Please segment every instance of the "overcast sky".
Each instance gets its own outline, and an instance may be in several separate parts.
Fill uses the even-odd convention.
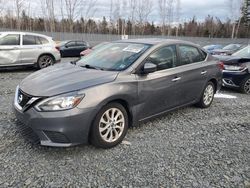
[[[204,19],[207,15],[211,15],[212,16],[217,17],[224,21],[229,17],[230,17],[230,12],[227,4],[228,0],[181,0],[181,6],[180,21],[183,22],[189,20],[194,16],[196,17],[198,21],[204,20]],[[94,15],[95,18],[101,18],[104,16],[108,18],[109,18],[110,14],[110,0],[96,0],[98,1],[96,7],[97,10]],[[31,6],[30,11],[33,16],[37,16],[42,15],[41,6],[41,0],[30,0],[31,4]],[[152,13],[150,14],[149,19],[150,22],[160,23],[160,20],[158,6],[158,0],[152,0],[153,4],[154,4]],[[58,8],[57,7],[56,12],[57,17],[60,17],[60,9]],[[5,3],[6,8],[13,8],[13,3],[12,3],[7,6]],[[236,2],[234,3],[240,4],[240,0],[232,0]],[[28,0],[24,1],[28,2]],[[114,2],[117,0],[113,0]],[[56,1],[59,2],[59,0]],[[27,9],[26,12],[28,12]]]
[[[181,0],[181,20],[185,21],[191,19],[195,15],[198,20],[202,20],[208,15],[210,15],[218,17],[223,20],[224,20],[231,15],[229,15],[229,9],[227,5],[226,7],[226,1],[228,0]],[[97,11],[96,16],[99,17],[105,12],[106,15],[109,15],[109,0],[99,0],[99,2],[98,9],[102,11]],[[153,11],[149,17],[150,17],[150,21],[154,21],[157,22],[160,20],[159,17],[158,4],[158,0],[152,0],[154,4]],[[241,0],[235,0],[239,2]]]

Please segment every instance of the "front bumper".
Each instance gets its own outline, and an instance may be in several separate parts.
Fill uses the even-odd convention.
[[[69,110],[65,111],[53,112],[38,112],[33,107],[24,112],[19,109],[14,104],[14,111],[19,123],[17,125],[21,125],[21,129],[25,131],[26,136],[30,136],[26,134],[30,134],[34,138],[42,145],[46,146],[63,147],[67,147],[80,144],[84,144],[88,143],[89,132],[92,121],[95,116],[95,109],[82,109],[76,108]]]

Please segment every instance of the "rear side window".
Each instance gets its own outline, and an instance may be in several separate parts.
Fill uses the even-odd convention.
[[[1,38],[0,39],[0,45],[20,45],[20,35],[18,34],[10,34],[5,36]]]
[[[37,36],[37,40],[41,41],[40,42],[40,44],[48,44],[49,42],[46,38]]]
[[[177,58],[176,51],[176,47],[173,45],[169,46],[163,47],[158,50],[150,55],[148,59],[149,61],[157,66],[157,70],[162,70],[166,69],[173,68],[176,63]]]
[[[50,42],[46,39],[42,37],[31,35],[24,35],[23,38],[23,45],[37,45],[46,44]]]
[[[86,46],[86,43],[85,42],[77,41],[76,44],[78,46]]]
[[[72,47],[76,46],[76,42],[75,42],[71,41],[73,42],[69,42],[65,45],[68,47]]]
[[[204,61],[206,57],[205,54],[201,54],[198,48],[192,46],[186,45],[179,45],[180,60],[177,64],[177,66],[178,66],[194,63],[202,61]]]

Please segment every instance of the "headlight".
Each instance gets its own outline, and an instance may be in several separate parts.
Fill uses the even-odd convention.
[[[230,71],[241,71],[245,69],[247,67],[236,65],[224,65],[224,69]]]
[[[41,111],[55,111],[68,110],[73,108],[77,106],[81,101],[84,97],[85,96],[84,94],[80,94],[75,92],[76,93],[71,93],[54,97],[48,98],[38,103],[35,107],[36,110]]]

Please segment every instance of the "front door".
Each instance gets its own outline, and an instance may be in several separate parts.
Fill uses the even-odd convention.
[[[140,106],[138,114],[140,120],[162,112],[172,108],[178,105],[178,100],[176,90],[179,86],[178,75],[173,71],[175,62],[176,64],[177,58],[176,48],[175,44],[170,46],[166,46],[161,48],[154,52],[147,58],[145,62],[149,62],[157,65],[157,71],[146,75],[137,75],[138,83],[138,93]]]
[[[0,39],[0,66],[5,66],[17,64],[21,63],[21,58],[20,41],[20,35],[18,34],[7,34],[9,35],[2,36]]]

